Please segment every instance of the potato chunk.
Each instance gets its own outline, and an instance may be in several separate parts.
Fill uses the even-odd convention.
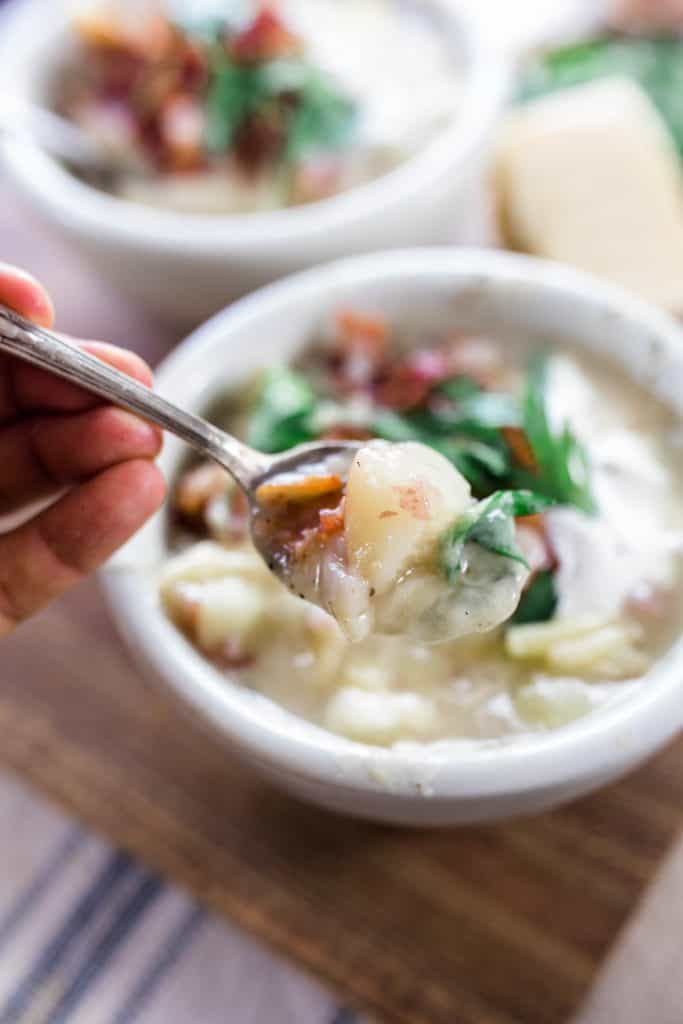
[[[337,692],[328,705],[325,716],[325,724],[331,731],[360,742],[387,745],[404,738],[426,738],[436,726],[437,714],[434,703],[426,697],[413,692],[387,693],[376,693],[352,687],[344,687]]]
[[[442,533],[462,515],[471,502],[469,484],[447,459],[432,449],[417,443],[389,444],[385,442],[374,442],[362,448],[354,458],[347,482],[345,514],[346,549],[349,565],[365,579],[378,595],[385,593],[408,567],[417,565],[429,558]]]
[[[590,686],[578,679],[551,677],[538,674],[528,683],[518,689],[514,698],[515,708],[523,720],[528,724],[547,728],[559,728],[589,713],[599,702],[599,696],[593,696]]]
[[[505,640],[506,653],[512,658],[538,660],[544,663],[549,670],[562,675],[614,680],[633,678],[644,674],[650,666],[651,660],[641,647],[641,631],[635,623],[594,616],[585,616],[581,618],[552,620],[548,622],[514,626],[507,630]]]

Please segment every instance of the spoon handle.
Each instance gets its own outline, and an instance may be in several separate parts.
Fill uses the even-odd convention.
[[[6,100],[0,104],[0,139],[5,136],[35,140],[40,146],[57,159],[65,160],[87,168],[99,169],[105,161],[105,153],[103,147],[94,142],[80,129],[65,119],[50,111],[28,103]]]
[[[227,469],[244,490],[249,491],[252,481],[269,469],[270,459],[199,417],[182,410],[153,391],[52,332],[34,325],[16,313],[0,304],[0,350],[60,377],[175,434],[202,454],[215,460]]]
[[[48,109],[27,101],[0,95],[0,144],[5,138],[34,142],[53,157],[64,162],[79,173],[95,177],[105,189],[113,188],[121,174],[145,178],[150,175],[150,168],[142,158],[107,145],[90,137],[87,132],[74,123]]]

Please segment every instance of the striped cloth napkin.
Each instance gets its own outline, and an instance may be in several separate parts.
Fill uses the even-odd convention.
[[[23,785],[0,773],[0,1024],[372,1024],[336,1002],[315,982],[259,947],[255,942],[120,851],[115,850],[36,797]],[[677,842],[629,924],[611,952],[583,1006],[567,1024],[680,1024],[683,1019],[683,983],[680,976],[680,936],[683,925],[683,838]]]
[[[359,1017],[336,1004],[319,985],[264,950],[226,922],[209,913],[182,892],[42,802],[23,785],[0,774],[0,1024],[275,1024],[361,1024]]]

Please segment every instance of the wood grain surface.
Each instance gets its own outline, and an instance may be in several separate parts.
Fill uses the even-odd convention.
[[[525,823],[457,832],[414,833],[363,825],[300,806],[253,779],[167,697],[141,679],[116,641],[92,583],[21,630],[3,647],[0,704],[1,761],[22,774],[94,828],[193,890],[199,897],[334,984],[387,1021],[444,1024],[558,1024],[578,1006],[604,956],[682,824],[683,744],[676,744],[628,780],[568,808]]]
[[[114,635],[95,585],[90,583],[25,626],[1,646],[0,659],[0,762],[25,777],[92,827],[184,885],[210,905],[311,970],[389,1024],[559,1024],[581,1003],[597,970],[683,824],[683,743],[679,742],[627,780],[585,801],[529,822],[457,832],[407,833],[339,819],[292,802],[245,773],[223,748],[166,695],[143,680]],[[0,258],[22,263],[44,278],[57,295],[61,328],[129,343],[154,359],[174,340],[173,333],[127,307],[0,191]]]

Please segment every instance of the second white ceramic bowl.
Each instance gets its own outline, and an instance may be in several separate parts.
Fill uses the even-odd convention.
[[[503,59],[489,47],[475,20],[453,8],[451,0],[431,0],[442,15],[464,75],[461,108],[448,128],[414,158],[379,179],[330,200],[287,210],[239,216],[186,215],[144,207],[90,188],[33,145],[6,142],[0,151],[11,180],[51,223],[71,239],[94,266],[131,296],[156,312],[181,323],[194,324],[249,291],[286,274],[342,256],[385,248],[459,241],[464,224],[470,225],[481,187],[481,173],[489,139],[504,100],[507,76]],[[51,71],[69,48],[67,5],[61,0],[23,0],[11,7],[0,32],[0,95],[17,95],[44,102]]]
[[[166,512],[159,514],[113,562],[104,575],[105,588],[118,625],[137,657],[266,777],[296,795],[335,810],[384,821],[415,825],[479,822],[542,810],[598,787],[633,767],[673,736],[683,722],[683,643],[679,642],[636,689],[562,730],[466,746],[443,743],[400,752],[361,745],[322,731],[218,673],[166,619],[160,607],[154,578],[166,553]],[[561,341],[609,356],[683,415],[683,335],[672,320],[622,292],[568,268],[511,255],[481,251],[421,250],[356,258],[303,274],[261,291],[220,314],[191,336],[163,365],[157,379],[160,392],[193,411],[200,411],[262,367],[285,361],[312,340],[333,311],[348,306],[385,313],[392,322],[488,332],[502,339],[517,334]],[[161,465],[172,481],[187,451],[179,441],[168,438]]]

